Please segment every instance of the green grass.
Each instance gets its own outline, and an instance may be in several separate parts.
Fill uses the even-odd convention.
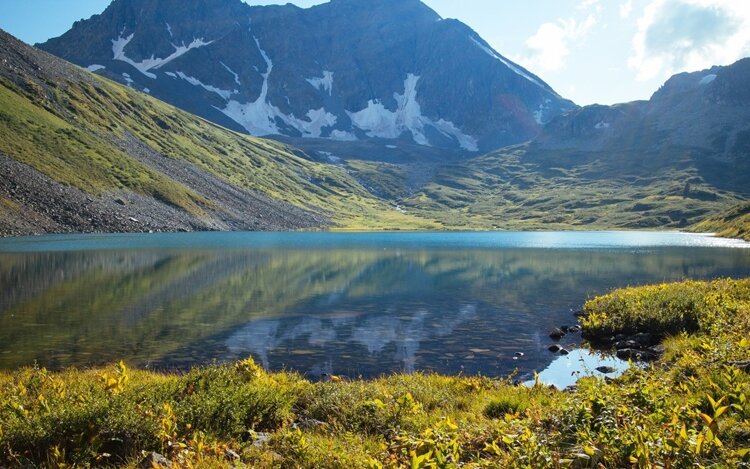
[[[701,176],[701,170],[695,162],[688,158],[683,161],[666,155],[635,155],[625,152],[613,155],[588,154],[565,151],[545,151],[526,145],[499,150],[490,154],[439,168],[432,179],[419,191],[401,201],[401,205],[410,213],[440,220],[443,225],[452,229],[469,228],[515,230],[594,229],[683,229],[737,203],[742,197],[731,189],[718,187]]]
[[[582,321],[586,331],[595,335],[632,334],[640,331],[663,335],[699,331],[708,332],[717,325],[717,321],[744,315],[744,309],[750,301],[750,280],[718,280],[710,283],[700,282],[688,282],[650,286],[634,289],[618,290],[587,302],[583,310],[588,314]]]
[[[709,333],[716,328],[726,326],[725,321],[741,321],[748,316],[747,307],[750,303],[750,280],[719,280],[712,282],[701,282],[689,281],[673,284],[665,284],[629,289],[622,289],[588,301],[584,308],[586,315],[581,322],[585,331],[595,335],[632,334],[638,332],[646,332],[663,335],[673,335],[683,332],[694,333],[698,331]]]
[[[97,465],[135,467],[141,451],[158,451],[185,467],[230,467],[223,454],[230,447],[250,467],[417,467],[606,467],[747,467],[750,463],[750,375],[729,364],[750,357],[750,280],[721,280],[713,282],[690,282],[619,290],[586,304],[591,315],[584,325],[588,330],[633,331],[658,323],[671,333],[663,358],[648,368],[634,367],[618,380],[582,379],[572,391],[563,392],[543,386],[518,387],[508,381],[474,377],[450,377],[427,374],[395,375],[366,381],[334,379],[326,383],[312,383],[292,373],[265,373],[251,359],[234,364],[199,368],[181,376],[133,370],[121,365],[95,370],[71,370],[55,373],[33,368],[0,373],[0,466],[32,466]],[[697,317],[698,327],[685,327],[678,312]],[[254,446],[259,431],[270,433],[267,445]]]
[[[731,238],[739,238],[750,242],[750,203],[745,202],[717,215],[713,216],[702,222],[696,225],[693,229],[699,232],[714,232],[719,236]]]

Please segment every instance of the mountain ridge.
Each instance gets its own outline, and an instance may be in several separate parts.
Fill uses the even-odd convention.
[[[452,220],[454,224],[466,223],[468,219],[481,220],[486,227],[500,227],[511,224],[518,229],[565,228],[571,226],[609,228],[687,228],[750,198],[750,99],[746,85],[750,80],[750,61],[750,57],[730,65],[674,75],[649,100],[605,106],[597,105],[586,106],[557,117],[545,126],[538,137],[523,145],[504,148],[470,160],[451,163],[438,170],[433,180],[422,189],[400,203],[409,210],[419,210],[426,216],[441,214],[443,221]]]
[[[341,141],[383,139],[474,152],[522,142],[536,135],[544,122],[576,105],[562,98],[538,77],[493,50],[475,31],[457,20],[445,20],[419,0],[404,2],[339,0],[304,9],[292,5],[250,6],[238,0],[211,0],[209,7],[192,1],[154,0],[116,0],[101,14],[78,23],[64,35],[40,44],[41,48],[105,76],[141,90],[226,127],[256,135],[330,139]]]

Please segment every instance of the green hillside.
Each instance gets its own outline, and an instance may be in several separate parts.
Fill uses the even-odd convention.
[[[698,224],[694,227],[695,231],[702,232],[713,232],[722,237],[740,238],[745,240],[750,241],[750,203],[746,202],[730,209],[716,216],[714,216]]]
[[[28,166],[57,182],[97,198],[116,198],[123,192],[149,197],[171,208],[175,208],[210,227],[227,216],[228,209],[212,193],[218,183],[228,184],[228,190],[240,190],[259,197],[281,213],[294,209],[296,214],[313,214],[318,223],[302,223],[308,227],[358,228],[433,227],[434,223],[406,216],[373,196],[342,168],[315,162],[299,151],[276,142],[244,136],[222,128],[140,93],[91,74],[22,43],[2,32],[0,36],[0,52],[7,65],[0,70],[0,153]],[[17,213],[28,216],[27,205],[0,191],[0,211],[7,216]],[[200,176],[207,175],[212,186],[204,189],[186,183],[189,178],[173,168],[186,168]]]
[[[681,229],[736,204],[743,197],[731,190],[717,187],[703,178],[700,168],[689,158],[631,153],[624,151],[620,154],[603,154],[569,151],[544,151],[531,144],[503,149],[484,156],[440,168],[430,182],[419,191],[401,202],[408,212],[439,218],[447,227],[478,226],[488,229],[647,229],[666,228]]]

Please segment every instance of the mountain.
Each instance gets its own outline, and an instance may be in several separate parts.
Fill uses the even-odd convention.
[[[340,158],[327,150],[323,139],[309,140],[319,147],[309,154],[282,143],[241,135],[179,110],[145,94],[100,77],[2,34],[0,49],[0,234],[81,231],[269,230],[306,228],[417,229],[535,229],[688,228],[708,219],[705,229],[724,230],[719,224],[744,224],[742,205],[750,195],[748,152],[750,145],[750,98],[744,84],[750,82],[750,61],[672,77],[649,101],[575,109],[548,122],[534,140],[476,157],[404,163],[398,156],[385,159]],[[400,142],[388,151],[408,157],[416,146],[442,156],[456,151]],[[339,143],[367,146],[367,140]]]
[[[408,226],[426,228],[433,224],[407,216],[375,197],[339,166],[317,163],[298,150],[282,144],[238,134],[98,76],[23,43],[0,30],[0,235],[69,232],[226,230],[284,230],[341,227],[382,228]]]
[[[750,62],[749,58],[728,66],[677,75],[667,81],[649,100],[608,106],[586,106],[557,117],[547,124],[537,138],[525,145],[505,148],[481,157],[444,166],[423,189],[401,201],[403,208],[428,216],[438,213],[445,224],[458,226],[469,221],[488,227],[545,228],[577,226],[597,228],[639,228],[686,227],[722,211],[750,197]]]
[[[564,99],[538,77],[493,50],[478,34],[459,21],[443,18],[418,0],[334,0],[305,10],[290,4],[282,6],[250,6],[239,0],[116,0],[101,14],[77,23],[66,34],[40,45],[42,49],[116,81],[145,92],[230,129],[255,135],[305,140],[398,142],[470,152],[486,151],[529,140],[550,120],[577,106]]]

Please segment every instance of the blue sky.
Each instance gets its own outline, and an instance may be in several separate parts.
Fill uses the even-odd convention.
[[[477,31],[500,53],[528,68],[549,83],[557,92],[581,105],[596,103],[609,104],[647,98],[671,75],[678,72],[700,70],[714,64],[726,65],[750,54],[750,0],[526,0],[522,2],[507,0],[423,0],[443,17],[459,19]],[[40,42],[63,33],[77,20],[104,11],[110,0],[0,0],[0,27],[30,43]],[[305,7],[326,2],[322,0],[299,0],[290,2]],[[288,1],[248,0],[252,4],[280,4]]]

